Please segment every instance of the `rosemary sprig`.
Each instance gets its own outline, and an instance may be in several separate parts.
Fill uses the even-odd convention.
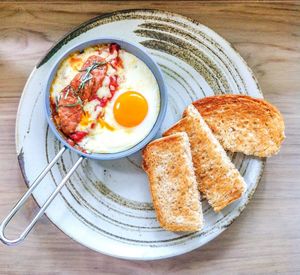
[[[102,66],[108,63],[106,62],[94,62],[93,64],[84,69],[80,70],[79,71],[79,72],[83,72],[86,71],[88,75],[89,73],[90,75],[90,72],[98,67]]]
[[[94,62],[94,63],[85,69],[81,70],[78,71],[81,72],[86,72],[83,77],[82,76],[81,82],[78,88],[77,93],[82,89],[83,89],[85,85],[88,81],[92,79],[91,72],[95,69],[106,64],[108,62]]]
[[[78,102],[70,104],[61,105],[58,107],[74,107],[80,105],[80,103]]]
[[[78,102],[82,105],[82,101],[80,97],[78,95],[77,98]]]
[[[74,93],[73,87],[70,85],[69,85],[66,93],[64,97],[65,100],[68,96],[71,89],[72,90],[73,90]]]
[[[58,109],[60,107],[74,107],[80,105],[82,107],[83,107],[82,102],[82,101],[78,96],[77,98],[77,102],[63,105],[57,105]]]
[[[55,96],[55,104],[58,105],[61,95],[59,93],[58,96]]]
[[[56,112],[58,112],[59,101],[61,97],[61,94],[58,94],[58,96],[55,96],[55,102]]]
[[[94,77],[91,76],[87,78],[84,78],[82,79],[80,84],[78,88],[78,92],[82,89],[83,89],[86,83]]]

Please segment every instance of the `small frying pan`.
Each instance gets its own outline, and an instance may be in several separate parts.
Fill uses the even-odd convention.
[[[45,212],[47,208],[77,168],[85,158],[89,158],[99,160],[110,160],[122,158],[130,155],[141,149],[154,138],[160,127],[166,114],[167,104],[167,91],[161,70],[148,53],[140,46],[120,39],[108,37],[109,38],[101,38],[84,42],[79,44],[64,52],[50,71],[45,92],[45,102],[46,118],[51,129],[55,136],[64,146],[41,173],[31,185],[27,192],[22,197],[3,221],[0,226],[0,240],[7,245],[14,245],[23,241],[39,219]],[[60,133],[56,127],[52,119],[49,96],[50,89],[53,79],[60,64],[69,54],[76,51],[80,51],[90,46],[98,44],[107,44],[110,43],[120,44],[121,48],[133,54],[145,63],[152,72],[155,77],[159,87],[160,95],[160,110],[156,121],[148,135],[140,142],[131,148],[121,152],[100,154],[91,154],[85,153],[71,146]],[[58,185],[54,191],[46,201],[37,214],[18,238],[11,240],[6,237],[4,233],[7,225],[14,216],[21,208],[41,181],[67,149],[77,153],[80,157]]]

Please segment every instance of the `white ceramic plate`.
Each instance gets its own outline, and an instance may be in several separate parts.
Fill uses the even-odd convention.
[[[24,89],[18,110],[16,132],[16,144],[21,168],[26,182],[30,185],[40,172],[60,149],[61,145],[48,129],[44,112],[44,96],[42,92],[46,81],[47,72],[66,49],[86,40],[107,36],[114,36],[142,44],[152,55],[163,71],[168,86],[169,100],[168,111],[161,132],[179,119],[184,108],[194,100],[210,95],[226,93],[246,94],[256,97],[263,97],[251,71],[237,52],[222,38],[209,28],[182,16],[161,11],[147,10],[126,10],[101,16],[83,24],[56,44],[32,72]],[[103,161],[85,160],[46,212],[49,219],[66,234],[83,245],[102,253],[121,258],[145,260],[165,258],[185,253],[201,246],[214,238],[230,225],[241,212],[254,192],[262,174],[264,162],[260,159],[245,156],[241,154],[232,154],[232,159],[247,183],[247,189],[243,198],[235,202],[218,214],[214,213],[205,200],[203,203],[205,226],[200,233],[171,233],[162,229],[157,222],[150,197],[147,178],[141,167],[141,157],[138,153],[128,158],[114,161]],[[39,205],[43,203],[79,156],[67,151],[34,193],[34,197]]]

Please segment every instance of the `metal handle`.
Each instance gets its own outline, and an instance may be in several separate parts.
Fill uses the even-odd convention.
[[[28,234],[36,223],[38,219],[42,216],[49,205],[59,192],[80,164],[84,158],[80,157],[74,165],[53,192],[41,208],[37,214],[26,228],[20,235],[19,237],[13,240],[6,238],[4,232],[7,225],[10,221],[21,208],[27,200],[37,186],[61,156],[65,151],[67,147],[63,147],[54,158],[48,165],[41,173],[33,183],[28,190],[18,202],[3,221],[0,226],[0,239],[4,244],[9,245],[13,245],[17,244],[25,239]]]

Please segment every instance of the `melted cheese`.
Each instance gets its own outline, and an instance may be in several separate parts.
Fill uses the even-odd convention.
[[[108,76],[106,76],[103,81],[102,85],[97,91],[97,95],[99,98],[106,97],[104,98],[109,98],[111,97],[111,93],[109,87],[110,80]]]

